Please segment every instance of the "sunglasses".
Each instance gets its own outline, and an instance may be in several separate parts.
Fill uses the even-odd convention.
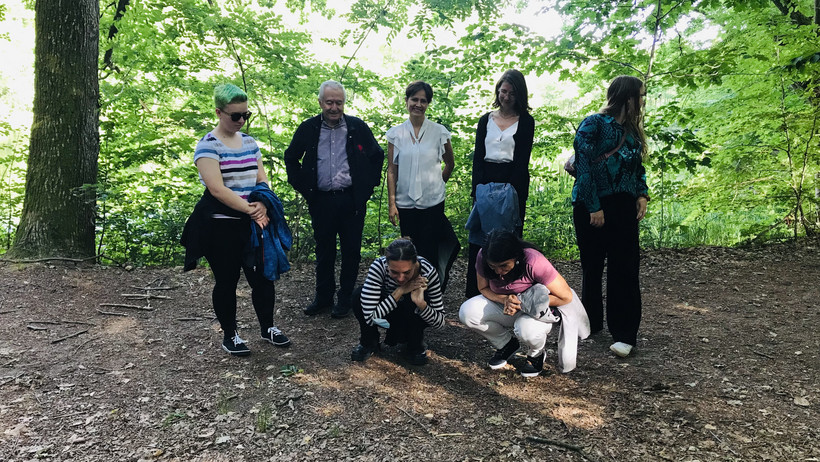
[[[252,114],[252,112],[248,111],[243,113],[241,112],[228,113],[222,112],[225,114],[229,115],[233,122],[237,122],[241,119],[239,118],[244,118],[246,122],[247,121],[251,118]]]

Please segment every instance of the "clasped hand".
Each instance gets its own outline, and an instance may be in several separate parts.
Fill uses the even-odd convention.
[[[395,291],[399,292],[397,299],[402,297],[404,295],[409,293],[414,304],[421,309],[426,308],[426,302],[424,298],[424,293],[428,286],[428,282],[427,278],[419,274],[414,278],[403,285],[398,287]]]
[[[503,310],[504,314],[510,316],[514,315],[521,310],[521,302],[518,296],[514,294],[509,294],[511,295],[507,295],[504,301],[504,306]]]
[[[269,223],[269,219],[267,215],[267,210],[265,206],[262,202],[249,202],[250,209],[249,214],[250,218],[256,222],[261,228],[265,228]]]

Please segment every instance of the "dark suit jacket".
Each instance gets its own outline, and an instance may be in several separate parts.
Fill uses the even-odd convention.
[[[384,158],[384,151],[374,137],[370,129],[362,120],[352,116],[344,115],[346,125],[348,130],[346,147],[354,197],[357,207],[364,207],[371,196],[375,187],[380,183]],[[317,190],[318,177],[317,170],[317,153],[321,123],[321,115],[306,120],[298,127],[289,146],[285,151],[284,158],[289,182],[308,202],[312,201]]]

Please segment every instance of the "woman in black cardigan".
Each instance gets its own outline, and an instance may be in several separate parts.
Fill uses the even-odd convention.
[[[533,143],[535,123],[533,118],[529,113],[528,92],[523,73],[513,69],[505,72],[498,81],[495,88],[495,99],[492,106],[498,109],[483,115],[478,122],[473,160],[472,181],[472,197],[475,198],[477,185],[491,183],[509,183],[515,190],[518,197],[520,224],[513,229],[520,238],[523,234],[523,226],[530,179],[528,167]],[[468,298],[479,294],[476,281],[475,260],[481,245],[470,243],[469,250],[469,260],[465,293]]]

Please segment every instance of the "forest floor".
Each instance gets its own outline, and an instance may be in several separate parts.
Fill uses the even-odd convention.
[[[578,368],[567,375],[556,372],[554,351],[550,351],[548,372],[532,380],[519,377],[513,366],[493,372],[486,365],[493,348],[458,323],[457,312],[463,291],[465,261],[458,261],[445,299],[449,320],[443,329],[428,332],[430,363],[422,367],[409,366],[392,350],[355,365],[348,359],[359,335],[354,317],[334,321],[326,314],[308,318],[300,312],[312,297],[313,265],[298,265],[277,284],[277,323],[294,342],[288,350],[260,342],[248,290],[242,281],[239,314],[241,333],[254,352],[247,358],[230,357],[219,348],[221,336],[211,310],[212,277],[205,268],[183,274],[179,268],[141,269],[0,263],[0,460],[347,461],[493,461],[498,460],[549,461],[820,461],[820,241],[746,249],[707,248],[645,251],[642,262],[643,320],[638,347],[629,359],[618,359],[609,352],[610,337],[603,333],[580,343]],[[579,262],[554,262],[573,287],[581,287]]]

